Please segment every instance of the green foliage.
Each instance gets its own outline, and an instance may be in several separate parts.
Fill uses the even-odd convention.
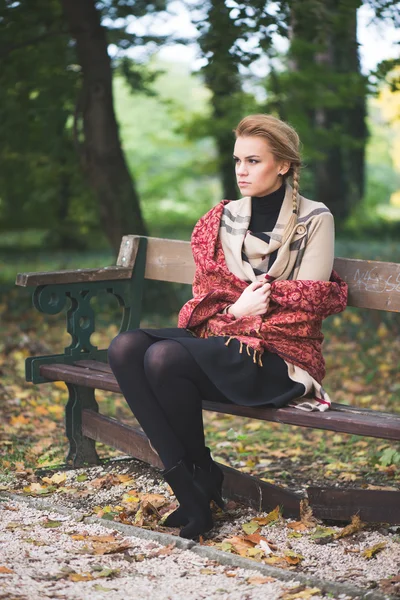
[[[379,460],[380,464],[385,467],[392,465],[400,465],[400,452],[393,448],[386,448],[382,453],[382,454]]]

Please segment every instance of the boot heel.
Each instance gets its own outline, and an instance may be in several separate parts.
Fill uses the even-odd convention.
[[[213,495],[211,499],[218,505],[218,507],[222,509],[222,511],[225,507],[225,503],[222,497],[221,493],[220,493],[216,491]]]

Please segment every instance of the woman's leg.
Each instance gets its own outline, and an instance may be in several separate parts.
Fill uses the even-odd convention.
[[[153,393],[167,418],[177,437],[185,449],[187,458],[194,462],[200,462],[205,457],[205,445],[202,412],[202,399],[206,398],[212,401],[220,402],[227,401],[224,397],[209,379],[199,366],[188,350],[176,340],[169,339],[160,341],[150,346],[145,355],[144,362],[144,370]]]
[[[185,455],[185,449],[170,424],[164,412],[153,393],[144,370],[144,357],[148,349],[157,342],[138,329],[120,334],[111,342],[108,353],[109,364],[116,378],[128,404],[144,431],[159,455],[166,469],[170,468],[179,462]]]
[[[182,458],[200,462],[205,456],[204,434],[202,416],[202,398],[217,401],[225,401],[224,397],[207,377],[190,354],[179,342],[172,340],[155,341],[139,329],[118,335],[111,343],[108,354],[110,366],[131,409],[159,455],[166,468],[170,468]]]

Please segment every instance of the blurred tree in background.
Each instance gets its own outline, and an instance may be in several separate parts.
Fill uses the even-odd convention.
[[[49,241],[60,247],[76,247],[89,228],[100,224],[112,247],[116,250],[124,233],[147,233],[140,209],[134,181],[128,170],[121,146],[114,110],[112,88],[112,65],[108,50],[109,42],[124,49],[136,44],[145,45],[160,40],[131,35],[126,30],[130,20],[165,9],[165,1],[159,0],[154,2],[113,0],[97,3],[93,0],[78,1],[38,0],[34,6],[26,0],[17,1],[3,0],[0,6],[2,68],[0,74],[1,167],[0,182],[0,219],[3,227],[23,228],[39,226],[50,228]],[[126,77],[131,87],[142,93],[152,78],[148,72],[135,66],[132,61],[115,61],[114,70]],[[106,17],[109,25],[109,33],[103,23]]]
[[[198,34],[196,42],[201,63],[195,77],[151,57],[157,49],[178,39],[177,34],[160,35],[153,23],[170,20],[179,3],[168,0],[38,0],[34,5],[26,0],[0,0],[0,138],[0,226],[1,230],[37,228],[47,231],[44,244],[62,248],[79,248],[88,243],[99,246],[105,238],[115,251],[123,234],[130,233],[186,236],[196,217],[222,197],[237,198],[232,162],[233,129],[243,115],[253,112],[270,112],[290,122],[300,132],[307,169],[302,179],[302,192],[329,205],[340,229],[353,218],[365,197],[365,164],[368,135],[367,99],[400,61],[385,61],[370,78],[361,73],[357,37],[357,12],[363,0],[252,0],[182,0],[179,5],[187,7]],[[367,0],[377,19],[399,19],[399,3],[391,0]],[[391,171],[378,186],[386,196],[399,187]],[[287,52],[277,43],[278,39],[286,41]]]

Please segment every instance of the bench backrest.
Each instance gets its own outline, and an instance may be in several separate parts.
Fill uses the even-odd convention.
[[[396,312],[400,312],[400,264],[396,263],[342,258],[335,258],[334,269],[347,283],[349,287],[349,306]],[[185,241],[148,237],[145,278],[155,280],[191,284],[193,280],[195,267],[191,251],[190,242]],[[133,267],[137,253],[140,236],[129,235],[123,237],[118,258],[117,265],[123,267]]]

